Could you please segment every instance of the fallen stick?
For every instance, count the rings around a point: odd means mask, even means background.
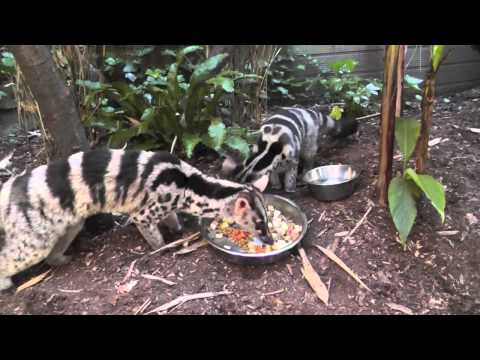
[[[373,208],[374,207],[370,206],[364,215],[357,223],[355,227],[348,233],[347,237],[351,237],[356,230],[360,227],[365,220],[366,218]]]
[[[201,240],[185,248],[178,251],[174,252],[174,255],[182,255],[190,253],[204,246],[208,245],[208,241],[204,240]]]
[[[163,278],[158,276],[147,274],[142,274],[141,276],[146,279],[151,280],[159,281],[167,285],[172,286],[176,285],[176,283]]]
[[[138,309],[135,313],[134,315],[142,314],[151,303],[151,299],[149,297]]]
[[[47,278],[47,276],[51,273],[52,270],[50,268],[49,270],[37,276],[32,278],[18,287],[16,291],[16,293],[17,293],[23,290],[31,287],[37,284],[46,279],[50,278],[51,276]]]
[[[361,117],[356,118],[356,120],[364,120],[380,116],[382,114],[380,113],[376,113],[374,114],[368,115]]]
[[[195,239],[200,236],[200,232],[197,232],[185,238],[181,239],[178,240],[168,244],[146,255],[153,255],[159,252],[176,247],[183,244],[183,243],[191,241]]]
[[[369,291],[371,292],[373,291],[367,287],[363,282],[346,264],[337,256],[330,250],[322,247],[318,245],[315,245],[318,249],[324,253],[324,254],[338,265],[363,287]]]
[[[129,268],[126,275],[125,276],[122,280],[121,283],[124,283],[130,278],[134,268],[135,264],[137,261],[138,260],[134,260],[129,267]]]
[[[329,295],[328,290],[326,286],[323,282],[318,274],[314,269],[309,260],[303,248],[299,248],[298,250],[302,259],[303,268],[301,269],[303,274],[305,278],[316,294],[319,299],[327,305],[328,305]]]
[[[145,314],[157,313],[161,313],[178,306],[186,302],[199,299],[210,298],[219,296],[233,294],[229,291],[222,291],[220,292],[210,292],[179,296],[175,299],[152,310]]]
[[[281,289],[279,290],[270,292],[262,294],[262,298],[263,297],[279,294],[284,292],[285,290],[286,289]]]
[[[324,210],[320,216],[317,222],[320,224],[322,221],[326,213],[326,210]]]
[[[437,234],[443,236],[452,236],[457,234],[460,232],[457,230],[448,230],[444,231],[437,231]]]

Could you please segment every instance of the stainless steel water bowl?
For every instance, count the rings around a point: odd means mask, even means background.
[[[276,262],[285,256],[301,242],[307,232],[308,224],[306,216],[298,206],[290,200],[277,195],[265,194],[264,196],[266,205],[272,205],[295,223],[302,226],[302,231],[298,239],[294,241],[287,246],[281,249],[266,253],[249,253],[234,244],[226,238],[216,239],[209,226],[213,219],[202,219],[201,228],[202,237],[207,240],[214,250],[223,256],[227,260],[236,264],[249,265],[270,264]]]
[[[347,198],[352,195],[358,182],[359,172],[353,167],[349,165],[329,165],[315,168],[306,173],[303,178],[304,182],[307,184],[311,192],[316,199],[323,201],[335,201]]]

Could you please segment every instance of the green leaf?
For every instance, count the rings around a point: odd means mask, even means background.
[[[338,106],[334,106],[332,109],[331,113],[330,114],[330,118],[331,116],[334,120],[339,121],[342,117],[344,110],[344,109]]]
[[[248,158],[250,151],[248,143],[243,139],[241,137],[235,136],[230,136],[225,140],[225,144],[232,149],[239,151],[242,156],[244,159]]]
[[[410,158],[412,154],[415,149],[420,133],[421,123],[417,119],[413,118],[398,118],[395,123],[395,137],[398,145],[403,156],[404,164],[404,169]]]
[[[388,195],[389,207],[392,218],[396,228],[399,233],[402,244],[405,247],[407,239],[415,221],[417,213],[416,205],[408,184],[408,181],[400,177],[395,177],[390,183],[388,189]]]
[[[440,63],[445,45],[432,45],[432,66],[434,71],[437,71]]]
[[[426,196],[430,201],[439,214],[443,223],[445,219],[445,205],[446,203],[444,190],[443,185],[431,176],[429,175],[421,175],[416,173],[414,169],[408,168],[405,172],[405,177],[413,180],[418,187],[423,191]]]
[[[216,86],[221,86],[225,91],[226,92],[230,93],[234,92],[234,82],[232,79],[220,76],[217,76],[207,81],[207,83],[212,84]]]
[[[11,58],[10,56],[5,55],[10,53],[3,53],[2,62],[3,65],[10,68],[14,68],[15,66],[15,60],[12,54]]]
[[[277,86],[277,90],[283,95],[288,95],[289,93],[288,89],[284,88],[286,87],[279,86],[278,88]]]
[[[347,59],[343,60],[340,60],[329,65],[329,67],[333,72],[338,73],[350,73],[354,71],[357,66],[358,66],[359,62],[353,59]]]
[[[105,88],[105,86],[99,82],[94,82],[87,80],[77,80],[76,83],[79,86],[85,87],[90,90],[101,90]]]
[[[200,143],[201,139],[199,135],[197,134],[191,134],[187,133],[182,136],[182,141],[188,158],[192,158],[193,152],[196,146]]]
[[[123,67],[122,71],[125,73],[132,73],[136,71],[135,65],[132,63],[128,63]]]
[[[155,115],[155,108],[151,107],[147,108],[146,108],[143,113],[140,120],[143,122],[143,121],[147,121],[147,122],[152,120]]]
[[[222,68],[226,64],[226,60],[229,56],[226,54],[219,54],[209,58],[205,61],[197,66],[190,79],[191,86],[194,86],[211,78],[215,76]]]
[[[110,136],[109,143],[109,147],[116,148],[120,148],[124,146],[129,140],[137,135],[137,129],[133,127],[132,128],[126,129],[122,129],[118,130],[113,134]]]
[[[417,94],[418,95],[415,95],[416,100],[421,101],[422,101],[423,97],[421,95]]]
[[[208,129],[208,133],[210,137],[212,140],[214,149],[217,150],[221,147],[225,139],[227,131],[226,132],[226,127],[222,121],[218,119],[212,122]]]
[[[198,51],[203,50],[203,46],[193,45],[195,46],[189,46],[181,50],[179,53],[180,54],[183,56],[185,56],[191,53]]]
[[[7,93],[6,93],[2,91],[0,91],[0,99],[2,99],[2,98],[7,96]]]
[[[404,79],[405,83],[406,86],[410,88],[414,89],[418,91],[421,91],[421,89],[419,86],[423,81],[422,79],[416,78],[407,74]]]
[[[305,71],[306,67],[305,69],[305,65],[301,64],[297,65],[296,68],[300,70]]]

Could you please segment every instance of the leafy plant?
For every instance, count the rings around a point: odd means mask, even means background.
[[[415,149],[420,133],[421,124],[417,119],[411,118],[400,118],[396,120],[395,133],[395,138],[403,158],[403,173],[392,180],[389,185],[388,192],[389,207],[395,226],[399,233],[400,239],[403,246],[405,249],[408,236],[414,224],[417,214],[416,203],[423,194],[427,197],[440,216],[443,224],[445,216],[445,194],[442,184],[440,183],[431,176],[417,174],[414,169],[408,167],[408,163]]]
[[[406,73],[404,80],[404,88],[407,93],[407,95],[411,94],[414,95],[415,99],[419,101],[423,100],[422,99],[422,90],[420,86],[423,82],[423,80],[412,76],[407,74]],[[406,101],[405,104],[410,106],[413,104],[409,101]]]
[[[351,59],[344,59],[331,64],[325,69],[319,60],[307,54],[296,54],[285,49],[276,58],[267,72],[268,80],[268,97],[271,105],[288,105],[306,103],[311,103],[313,99],[323,104],[340,103],[345,103],[340,113],[337,109],[335,115],[341,117],[344,113],[355,116],[364,114],[378,105],[374,100],[381,89],[381,83],[375,79],[369,80],[352,74],[358,65],[358,61]]]
[[[288,49],[282,49],[282,52],[277,56],[268,71],[266,63],[265,66],[268,82],[267,88],[269,101],[273,104],[280,104],[285,105],[305,102],[311,100],[311,93],[308,89],[315,77],[308,74],[316,74],[320,69],[318,60],[307,54],[297,54],[289,52]]]
[[[0,75],[7,76],[14,76],[16,71],[16,63],[13,54],[9,52],[5,51],[2,51],[0,55]]]
[[[167,54],[171,56],[173,61],[166,69],[150,68],[143,73],[136,73],[135,60],[128,65],[118,59],[106,58],[107,71],[112,71],[114,67],[122,66],[126,80],[106,84],[84,81],[78,83],[90,90],[84,102],[89,114],[84,119],[86,126],[102,129],[108,133],[110,146],[121,147],[128,143],[136,148],[147,149],[156,149],[169,146],[176,138],[183,147],[188,157],[192,156],[197,145],[202,144],[219,152],[229,148],[239,151],[244,157],[248,157],[249,149],[246,139],[246,133],[225,125],[217,113],[224,97],[235,92],[235,83],[241,79],[251,77],[238,72],[225,70],[227,54],[219,54],[194,64],[186,61],[190,54],[204,54],[203,46],[189,46],[177,51],[168,50]]]
[[[370,80],[361,78],[360,76],[353,74],[359,63],[358,61],[351,59],[343,59],[329,65],[329,70],[322,70],[320,75],[311,83],[311,88],[322,92],[322,95],[327,103],[344,103],[344,113],[353,117],[363,115],[368,112],[368,108],[378,107],[378,102],[375,101],[382,86],[378,80],[374,79]]]

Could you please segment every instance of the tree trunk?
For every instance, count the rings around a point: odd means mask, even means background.
[[[430,130],[432,126],[432,121],[435,93],[435,74],[432,69],[427,76],[424,87],[421,106],[422,110],[421,123],[421,130],[416,151],[416,173],[422,174],[426,172],[426,164],[428,157],[428,143],[430,134]]]
[[[377,186],[379,204],[386,207],[388,203],[388,186],[392,176],[393,151],[394,147],[394,138],[395,118],[401,114],[402,104],[402,95],[404,72],[404,68],[405,46],[397,45],[387,45],[385,55],[385,63],[384,82],[382,96],[380,138],[380,151],[379,170]]]
[[[49,149],[50,155],[54,158],[65,157],[77,151],[89,149],[88,143],[73,96],[69,89],[64,82],[61,75],[56,67],[49,49],[46,45],[8,45],[14,55],[17,63],[29,87],[37,102],[41,112],[44,125],[53,139],[54,144],[53,149]]]

